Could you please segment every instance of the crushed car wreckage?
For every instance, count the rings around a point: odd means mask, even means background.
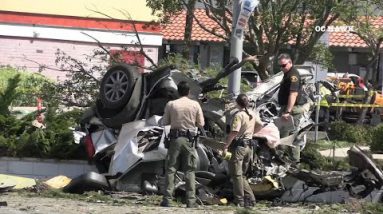
[[[230,113],[233,105],[221,99],[208,99],[200,94],[224,88],[218,84],[219,79],[226,76],[240,65],[237,61],[233,61],[220,73],[214,78],[201,81],[194,72],[184,73],[171,67],[164,67],[148,74],[140,74],[131,66],[120,64],[111,67],[103,78],[100,91],[100,97],[94,107],[84,114],[83,127],[87,134],[84,140],[88,155],[98,169],[100,174],[93,172],[76,179],[64,189],[69,192],[77,192],[80,182],[90,189],[94,188],[147,193],[162,193],[164,186],[165,159],[167,151],[164,145],[165,139],[169,131],[169,127],[160,127],[159,122],[167,101],[177,99],[176,84],[181,81],[187,81],[191,86],[191,96],[199,100],[204,113],[206,124],[197,145],[197,160],[196,183],[197,195],[203,204],[218,204],[221,198],[232,199],[232,189],[226,160],[218,154],[223,145],[219,140],[225,136],[226,122],[230,120]],[[349,152],[350,164],[353,168],[351,172],[316,172],[301,170],[294,167],[285,152],[279,148],[279,144],[304,148],[306,141],[306,134],[314,124],[310,118],[313,108],[313,93],[316,87],[308,81],[313,78],[311,67],[302,67],[298,69],[303,78],[307,111],[300,121],[297,131],[285,138],[279,139],[278,124],[275,120],[279,107],[276,101],[276,97],[283,74],[277,74],[247,93],[255,109],[266,124],[263,129],[254,136],[257,143],[253,146],[255,159],[248,173],[249,182],[257,199],[278,199],[284,202],[345,202],[351,198],[361,198],[374,202],[381,201],[383,178],[383,172],[357,147],[352,147]],[[180,170],[177,174],[176,194],[182,196],[184,192],[183,174]]]

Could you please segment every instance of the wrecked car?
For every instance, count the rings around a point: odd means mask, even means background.
[[[187,81],[191,86],[191,96],[200,101],[204,114],[206,122],[200,142],[197,146],[197,164],[196,179],[197,195],[205,204],[213,203],[217,197],[224,197],[230,200],[232,196],[230,178],[228,174],[227,162],[218,154],[221,144],[218,140],[224,136],[227,125],[226,121],[230,121],[230,111],[233,106],[221,99],[208,99],[200,94],[224,88],[217,84],[220,78],[226,76],[238,67],[238,62],[233,61],[219,74],[214,78],[202,80],[192,73],[184,73],[171,67],[164,67],[150,74],[138,74],[133,67],[124,64],[116,65],[109,69],[102,81],[100,92],[100,97],[95,106],[84,115],[83,125],[87,132],[85,140],[88,156],[95,164],[102,175],[92,173],[76,180],[77,184],[83,182],[87,183],[89,187],[108,188],[119,191],[129,191],[147,193],[161,193],[164,187],[164,177],[166,150],[164,143],[170,127],[159,127],[159,121],[167,102],[177,98],[176,86],[179,81]],[[313,124],[311,117],[313,99],[312,94],[315,89],[311,83],[305,82],[304,90],[307,97],[307,113],[302,118],[297,132],[283,139],[279,139],[279,132],[273,119],[277,116],[279,107],[276,101],[276,96],[283,74],[279,73],[247,93],[253,104],[253,109],[258,112],[265,123],[264,132],[253,137],[259,142],[253,147],[256,159],[248,173],[250,182],[256,197],[265,198],[280,198],[297,188],[294,184],[298,181],[307,180],[308,175],[313,176],[312,172],[297,174],[282,150],[278,148],[279,143],[291,146],[296,145],[303,149],[306,142],[306,134]],[[183,194],[183,172],[177,172],[176,194]],[[310,68],[299,68],[303,81],[307,81],[313,76]],[[310,182],[306,185],[324,186],[319,182]],[[74,183],[66,188],[70,193],[75,187]],[[292,178],[295,182],[285,182]]]

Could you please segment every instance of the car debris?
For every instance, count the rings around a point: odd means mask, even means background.
[[[191,85],[192,97],[200,101],[205,117],[206,123],[197,147],[197,171],[195,172],[197,196],[202,204],[225,204],[233,198],[231,183],[226,159],[219,155],[220,141],[225,134],[227,125],[226,121],[230,121],[233,104],[223,99],[208,99],[202,94],[223,88],[217,84],[220,79],[237,68],[238,62],[233,60],[216,78],[199,80],[195,74],[185,73],[170,67],[164,67],[150,74],[137,75],[134,67],[123,65],[116,65],[109,69],[102,82],[100,92],[101,97],[91,109],[84,114],[82,125],[86,134],[85,141],[88,157],[98,167],[99,173],[93,172],[74,179],[65,189],[69,192],[82,192],[88,189],[136,192],[147,194],[160,194],[164,188],[165,157],[167,152],[164,143],[170,127],[161,127],[159,122],[166,103],[170,100],[177,98],[176,86],[179,81],[186,81]],[[374,202],[381,201],[383,176],[382,171],[357,147],[352,147],[349,152],[350,164],[354,167],[351,172],[316,172],[297,169],[286,154],[278,145],[292,146],[297,145],[303,150],[306,143],[306,134],[313,126],[311,115],[313,109],[315,85],[308,81],[313,78],[311,67],[297,67],[302,77],[304,94],[308,101],[305,105],[307,112],[301,119],[297,132],[280,140],[277,124],[274,120],[280,107],[275,100],[283,74],[278,73],[246,94],[252,101],[253,108],[267,125],[253,137],[257,140],[253,146],[255,159],[248,172],[249,182],[257,199],[278,199],[285,202],[304,202],[341,203],[355,197]],[[183,174],[180,170],[177,174],[175,194],[182,197],[184,193],[184,183]]]
[[[105,190],[109,190],[109,185],[104,175],[99,174],[94,172],[89,172],[87,173],[79,176],[73,179],[68,183],[70,184],[65,185],[63,189],[64,192],[81,194],[87,191]]]
[[[43,182],[45,184],[51,188],[54,189],[61,189],[68,185],[71,181],[72,179],[69,178],[65,176],[61,175],[60,175],[49,179]]]
[[[20,176],[10,175],[4,174],[0,174],[0,184],[5,187],[13,186],[12,190],[13,189],[18,190],[32,187],[36,185],[36,180],[31,178],[28,178]]]

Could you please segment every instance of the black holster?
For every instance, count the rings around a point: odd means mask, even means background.
[[[234,139],[230,146],[230,148],[234,149],[238,147],[239,146],[244,147],[248,146],[252,147],[253,145],[253,140],[251,139],[245,139],[239,138],[241,139]]]
[[[172,139],[177,139],[179,137],[184,137],[189,138],[190,134],[189,131],[187,131],[176,129],[171,129],[169,134],[169,138]]]

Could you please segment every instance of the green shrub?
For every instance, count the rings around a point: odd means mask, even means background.
[[[361,125],[351,124],[341,121],[337,121],[332,123],[331,123],[329,131],[328,130],[329,138],[332,140],[349,141],[347,142],[366,145],[371,143],[372,132],[373,128],[369,126],[365,126]]]
[[[51,158],[56,159],[82,159],[86,158],[80,145],[74,143],[72,132],[69,128],[77,125],[80,117],[82,115],[82,111],[76,110],[65,112],[57,112],[52,108],[48,108],[46,124],[46,129],[39,129],[31,125],[34,117],[28,116],[20,120],[10,115],[0,115],[0,156],[21,157]]]
[[[192,69],[198,67],[196,64],[195,66],[193,62],[192,64],[188,59],[185,59],[182,55],[177,53],[178,54],[172,54],[168,55],[165,59],[160,60],[159,64],[160,68],[161,66],[170,65],[175,65],[179,70],[184,72],[190,69]]]
[[[374,152],[383,152],[383,125],[378,125],[380,126],[375,127],[372,133],[372,140],[370,144],[370,150]]]
[[[16,156],[17,147],[16,138],[15,136],[11,136],[5,137],[2,135],[0,135],[0,156],[8,156],[12,157]]]
[[[327,171],[332,170],[348,170],[350,167],[348,163],[347,159],[343,160],[334,160],[330,157],[326,157],[322,156],[319,152],[319,149],[320,145],[313,143],[308,143],[304,149],[301,153],[301,162],[304,168],[311,170],[323,170]]]
[[[41,129],[35,129],[30,133],[26,132],[21,135],[17,143],[17,151],[16,155],[19,157],[31,157],[48,158],[50,153],[51,142],[49,138],[47,136],[46,138],[45,130]]]
[[[45,123],[48,128],[41,129],[35,127],[31,124],[37,114],[32,113],[19,119],[9,113],[9,106],[16,103],[18,99],[26,104],[30,105],[32,101],[27,99],[35,99],[41,96],[40,92],[44,90],[50,92],[49,88],[44,85],[44,79],[35,78],[34,76],[26,76],[23,84],[21,81],[21,73],[9,68],[0,68],[1,76],[0,83],[0,155],[6,156],[49,158],[69,159],[81,157],[78,151],[80,146],[73,143],[73,138],[72,131],[68,128],[76,126],[82,114],[81,110],[74,110],[66,112],[61,112],[55,110],[58,109],[48,105]]]
[[[9,80],[13,79],[18,76],[18,83],[17,81],[18,86],[14,92],[18,95],[12,99],[12,106],[36,106],[36,100],[38,97],[42,97],[44,101],[49,102],[52,97],[54,97],[52,93],[56,90],[52,90],[54,86],[53,81],[49,80],[44,76],[38,73],[34,73],[23,71],[21,71],[11,67],[0,67],[0,94],[4,92],[11,82]]]
[[[304,149],[301,153],[301,162],[308,166],[304,168],[313,169],[322,169],[326,164],[327,166],[327,161],[325,157],[322,156],[319,152],[319,145],[317,144],[312,143],[308,143]]]

